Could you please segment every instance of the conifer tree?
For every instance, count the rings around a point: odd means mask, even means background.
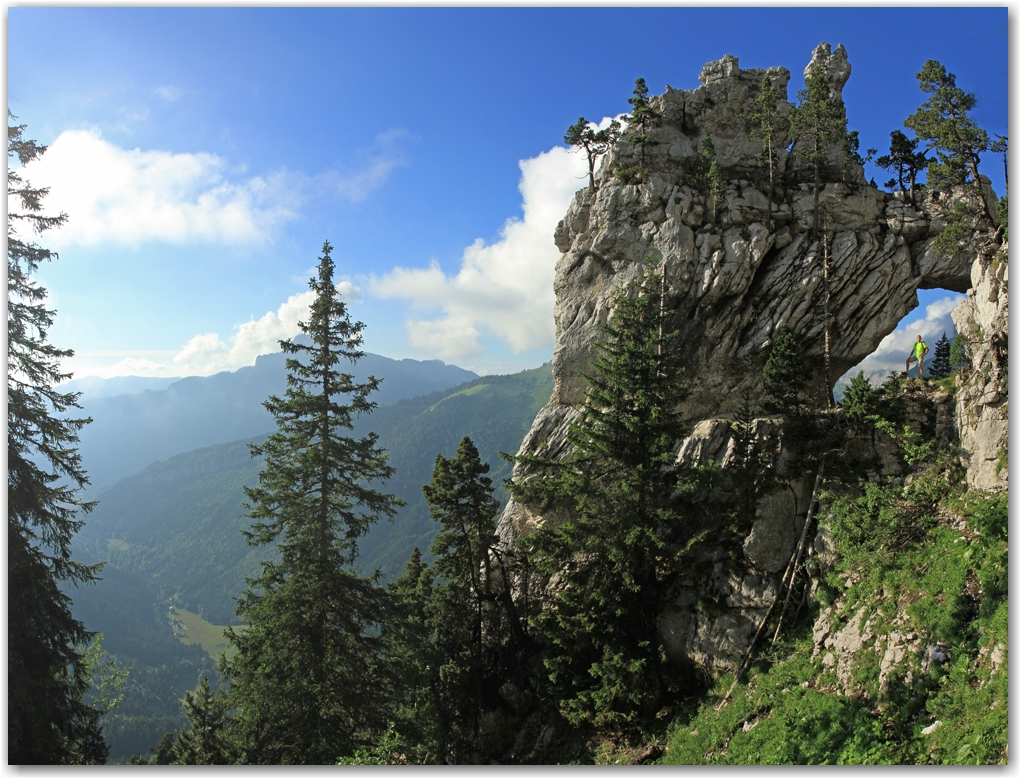
[[[802,352],[797,338],[784,323],[777,329],[770,352],[763,370],[763,379],[764,393],[759,404],[766,412],[787,415],[798,415],[804,410],[803,391],[806,383]]]
[[[921,90],[930,96],[903,124],[914,132],[919,139],[928,142],[928,148],[935,151],[937,160],[929,163],[927,175],[929,186],[936,189],[944,189],[968,183],[978,188],[980,154],[990,148],[987,132],[977,126],[970,114],[977,102],[974,94],[968,93],[956,86],[956,77],[936,60],[927,60],[920,72],[916,74]],[[995,220],[989,206],[985,202],[985,210],[989,218]]]
[[[771,230],[773,199],[776,179],[778,175],[778,134],[789,128],[789,121],[781,115],[778,108],[782,95],[767,74],[762,77],[761,89],[755,101],[755,109],[749,116],[751,127],[751,137],[761,141],[761,152],[757,158],[758,165],[767,171],[768,183],[766,229]]]
[[[790,123],[792,135],[798,144],[794,150],[801,158],[810,163],[812,170],[813,202],[812,235],[818,235],[819,195],[824,169],[832,150],[837,147],[843,153],[848,141],[845,116],[842,104],[832,93],[828,83],[820,68],[814,67],[805,80],[805,89],[798,91],[798,104],[791,116]]]
[[[80,394],[59,392],[57,384],[71,377],[60,369],[60,361],[74,354],[48,343],[47,332],[56,314],[45,306],[47,292],[33,278],[41,263],[58,255],[32,242],[20,228],[40,233],[63,224],[67,216],[44,216],[42,203],[48,189],[33,187],[14,166],[13,159],[23,166],[42,155],[47,148],[23,137],[24,124],[8,129],[8,420],[7,489],[8,758],[9,764],[104,763],[108,750],[99,727],[100,712],[84,700],[91,684],[84,654],[93,635],[72,615],[70,598],[63,587],[94,582],[102,565],[87,565],[71,560],[71,541],[95,503],[83,500],[81,491],[89,482],[76,446],[79,430],[91,420],[74,416]]]
[[[951,343],[949,360],[951,369],[958,371],[965,369],[969,364],[965,339],[958,333]]]
[[[930,378],[936,379],[943,378],[949,375],[951,371],[950,362],[950,353],[951,345],[945,331],[941,338],[937,341],[934,352],[934,358],[929,371]]]
[[[213,692],[207,675],[195,691],[185,692],[184,707],[188,725],[177,737],[173,750],[173,763],[185,765],[219,765],[232,764],[235,758],[234,749],[228,730],[229,722],[223,697]]]
[[[672,497],[687,482],[674,469],[674,446],[686,429],[678,407],[685,396],[680,348],[664,300],[663,278],[650,267],[615,296],[611,320],[601,327],[587,397],[579,419],[570,426],[567,438],[573,450],[563,461],[524,455],[516,460],[528,465],[532,475],[509,485],[514,498],[564,518],[556,527],[547,525],[521,541],[541,575],[557,577],[550,598],[534,620],[543,644],[547,688],[562,715],[574,724],[619,725],[653,714],[666,696],[675,689],[679,678],[666,660],[656,625],[662,594],[677,573],[682,552],[695,530],[684,500]]]
[[[359,384],[336,368],[341,359],[356,362],[362,355],[363,324],[353,321],[333,282],[334,269],[329,242],[324,244],[317,277],[309,281],[315,294],[308,321],[298,324],[311,343],[284,340],[279,344],[288,355],[286,397],[271,396],[265,405],[277,422],[277,431],[261,444],[251,446],[252,455],[266,456],[257,488],[246,488],[249,516],[255,522],[245,536],[251,546],[275,545],[278,556],[266,562],[238,601],[237,612],[246,628],[226,632],[237,653],[221,665],[232,686],[230,696],[244,761],[275,764],[332,763],[370,741],[386,710],[386,695],[381,687],[378,627],[381,617],[382,591],[355,569],[359,540],[380,517],[393,517],[400,500],[373,488],[373,482],[389,478],[393,472],[373,432],[359,439],[346,436],[357,416],[370,413],[376,405],[368,398],[380,383],[374,376]]]
[[[885,183],[886,187],[891,189],[897,186],[901,191],[909,193],[909,198],[913,201],[917,175],[927,167],[928,160],[924,153],[916,151],[920,139],[911,139],[899,130],[894,130],[890,135],[890,154],[876,158],[875,164],[884,169],[894,171],[896,177]]]
[[[432,588],[436,576],[423,560],[420,548],[414,547],[403,574],[386,585],[390,606],[382,627],[382,636],[389,677],[394,687],[393,725],[397,735],[406,748],[414,752],[412,761],[420,763],[438,763],[442,761],[443,710],[439,702],[439,657],[435,649],[432,609]]]
[[[594,125],[582,116],[576,123],[568,128],[564,140],[568,145],[584,149],[587,157],[589,182],[589,191],[593,193],[597,190],[594,175],[595,164],[598,158],[608,152],[618,139],[620,135],[620,123],[615,119],[611,121],[609,126],[601,130],[597,130]]]
[[[647,97],[649,91],[644,79],[639,77],[636,81],[632,96],[628,100],[632,107],[631,113],[623,117],[627,124],[628,134],[626,138],[629,142],[638,146],[640,150],[638,165],[617,169],[616,176],[626,184],[635,184],[645,181],[650,172],[646,162],[646,151],[648,147],[658,145],[659,141],[648,133],[657,123],[661,115],[653,109]]]
[[[500,505],[493,495],[491,480],[485,475],[489,470],[469,437],[464,437],[452,459],[438,454],[431,482],[422,487],[433,519],[441,525],[430,549],[435,559],[433,570],[438,581],[432,592],[432,622],[439,673],[438,693],[444,751],[439,758],[453,762],[462,761],[477,745],[481,713],[495,702],[487,697],[487,689],[498,688],[502,656],[511,642],[511,620],[516,621],[516,613],[506,612],[499,596],[506,578],[496,546],[496,522]]]

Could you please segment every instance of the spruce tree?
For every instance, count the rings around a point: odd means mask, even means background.
[[[805,88],[798,92],[798,104],[790,118],[791,132],[796,142],[795,153],[810,164],[812,169],[813,203],[811,235],[818,235],[819,194],[825,167],[828,162],[832,149],[837,148],[843,153],[848,141],[845,116],[842,103],[833,95],[821,68],[814,67],[805,80]]]
[[[806,382],[802,351],[795,335],[784,323],[777,329],[770,352],[763,370],[763,381],[764,393],[759,404],[766,412],[791,416],[799,415],[805,408],[803,393]]]
[[[407,752],[408,760],[415,763],[441,763],[445,748],[443,739],[444,727],[444,711],[439,702],[439,657],[435,648],[432,609],[432,590],[436,575],[424,561],[419,547],[414,547],[402,575],[387,584],[386,588],[390,606],[382,627],[382,634],[387,670],[395,691],[391,718],[395,732]]]
[[[512,645],[512,631],[518,622],[512,605],[501,595],[510,593],[502,584],[507,578],[497,546],[496,522],[500,505],[493,495],[491,480],[485,475],[489,470],[469,437],[464,437],[452,459],[437,454],[432,480],[423,489],[433,519],[441,525],[430,549],[435,559],[433,570],[438,581],[432,592],[431,614],[439,677],[438,692],[444,750],[439,758],[453,762],[464,761],[478,745],[481,713],[498,705],[492,690],[499,687]]]
[[[759,95],[755,100],[755,109],[749,116],[751,137],[761,141],[761,152],[757,158],[758,165],[766,170],[768,178],[766,229],[771,230],[773,200],[776,180],[778,176],[778,153],[779,147],[777,135],[789,128],[789,121],[779,113],[780,92],[768,75],[763,75]]]
[[[234,747],[228,729],[230,722],[227,716],[225,702],[222,696],[213,692],[206,675],[196,690],[185,693],[184,707],[188,725],[177,737],[173,749],[173,763],[185,765],[219,765],[232,764],[235,759]]]
[[[934,358],[929,371],[930,378],[937,379],[946,377],[951,373],[950,360],[950,352],[951,346],[945,332],[936,344],[934,352]]]
[[[33,278],[42,262],[58,258],[56,254],[30,241],[21,228],[40,233],[63,224],[67,216],[44,216],[42,202],[48,190],[32,186],[13,165],[14,158],[22,166],[42,155],[47,148],[23,137],[24,125],[8,126],[8,444],[7,467],[8,757],[9,764],[104,763],[108,751],[98,723],[100,712],[84,700],[91,684],[84,654],[93,635],[72,614],[66,588],[95,581],[101,565],[88,566],[71,560],[71,541],[95,503],[83,500],[82,491],[89,482],[76,446],[79,430],[91,420],[74,416],[80,394],[58,391],[57,384],[71,377],[60,369],[60,361],[74,354],[48,343],[47,332],[56,314],[45,305],[47,293]]]
[[[358,541],[379,518],[393,516],[401,500],[373,488],[373,482],[389,478],[393,472],[373,432],[359,439],[347,436],[357,417],[370,413],[376,405],[368,398],[380,383],[374,376],[359,384],[336,368],[341,359],[355,363],[362,355],[363,324],[353,321],[334,284],[331,246],[325,242],[316,277],[309,282],[315,294],[308,321],[298,324],[311,343],[284,340],[279,344],[288,355],[286,397],[271,396],[264,405],[276,419],[277,431],[261,444],[251,446],[252,456],[266,456],[257,487],[245,489],[252,526],[245,534],[250,546],[276,545],[274,559],[266,562],[238,601],[237,613],[246,628],[226,631],[237,655],[222,661],[223,673],[232,685],[230,700],[245,761],[276,764],[332,763],[370,741],[386,710],[385,689],[380,686],[380,642],[376,628],[381,618],[382,591],[357,571]]]
[[[586,402],[566,437],[573,451],[560,461],[527,455],[516,459],[529,466],[530,476],[509,485],[514,498],[524,503],[541,505],[545,514],[563,518],[555,527],[546,525],[521,541],[539,573],[554,578],[546,603],[534,620],[543,644],[547,689],[561,714],[574,724],[622,725],[654,714],[680,681],[667,661],[656,624],[663,593],[679,572],[681,555],[695,530],[686,502],[673,494],[688,482],[674,470],[674,446],[686,429],[678,407],[686,395],[680,349],[664,300],[662,277],[649,267],[615,297],[611,320],[600,328]]]

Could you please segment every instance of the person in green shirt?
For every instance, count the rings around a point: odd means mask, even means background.
[[[918,362],[920,377],[924,378],[923,358],[929,351],[926,344],[918,334],[916,342],[913,346],[911,352],[906,361],[906,368],[909,373],[910,363],[914,361]]]

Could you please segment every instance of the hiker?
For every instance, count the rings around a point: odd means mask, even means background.
[[[927,345],[922,339],[918,334],[916,342],[912,348],[912,352],[908,357],[906,361],[906,369],[908,373],[912,360],[918,363],[920,378],[924,379],[923,364],[924,357],[929,351]]]

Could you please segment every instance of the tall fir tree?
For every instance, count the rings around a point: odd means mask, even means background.
[[[508,580],[497,545],[496,524],[500,504],[493,496],[491,480],[485,475],[489,470],[469,437],[464,437],[452,459],[437,454],[432,480],[423,489],[433,519],[441,525],[430,549],[435,559],[433,569],[438,581],[432,592],[431,614],[439,678],[438,688],[443,748],[440,758],[454,763],[472,759],[472,753],[478,748],[481,717],[484,711],[499,707],[496,693],[513,653],[515,630],[518,643],[522,637],[513,603],[506,600],[509,590],[502,584]]]
[[[276,420],[278,430],[263,443],[251,446],[252,456],[266,456],[257,488],[245,488],[252,528],[244,533],[251,546],[275,545],[279,561],[267,561],[238,601],[237,614],[247,627],[226,633],[237,654],[222,661],[222,671],[232,685],[230,696],[244,761],[275,764],[332,763],[370,741],[386,711],[386,687],[381,678],[379,636],[383,592],[355,569],[359,540],[379,518],[392,517],[401,501],[374,488],[373,482],[389,478],[393,472],[373,432],[359,439],[347,436],[357,417],[371,412],[376,405],[369,398],[380,382],[372,376],[360,384],[336,367],[342,359],[355,363],[362,355],[363,324],[353,321],[333,282],[334,266],[327,241],[310,287],[315,294],[308,322],[298,324],[311,343],[283,340],[280,347],[288,354],[286,397],[271,396],[265,406]]]
[[[71,613],[71,599],[61,587],[94,582],[101,566],[84,565],[71,559],[71,541],[94,504],[81,498],[88,480],[76,447],[79,431],[90,419],[74,416],[80,394],[59,392],[56,385],[71,377],[60,369],[60,361],[74,352],[57,348],[46,339],[56,313],[45,305],[47,293],[33,278],[42,262],[58,258],[56,254],[27,239],[21,228],[40,233],[65,223],[66,215],[44,216],[42,202],[49,190],[32,186],[13,165],[14,158],[22,167],[41,156],[47,148],[23,137],[24,125],[9,126],[8,133],[8,498],[8,590],[8,762],[12,764],[104,763],[108,752],[98,721],[100,712],[84,700],[91,684],[84,655],[93,635]]]
[[[678,406],[686,395],[679,342],[671,324],[661,276],[648,266],[640,276],[615,296],[611,321],[601,327],[587,397],[579,419],[570,426],[567,438],[573,451],[562,461],[526,456],[516,458],[533,474],[509,485],[514,498],[563,519],[556,526],[546,525],[521,541],[539,573],[555,579],[546,602],[534,620],[538,638],[544,642],[544,665],[548,691],[561,714],[574,724],[623,725],[654,714],[680,681],[666,657],[656,625],[663,592],[677,575],[682,554],[695,529],[685,500],[673,497],[687,482],[674,468],[674,446],[686,429]]]
[[[773,200],[778,170],[779,134],[789,129],[789,120],[779,112],[779,105],[782,98],[781,93],[768,75],[763,75],[759,94],[754,103],[754,109],[749,117],[751,137],[759,140],[761,144],[761,151],[757,158],[758,165],[766,171],[768,182],[766,229],[771,230]]]
[[[845,149],[848,139],[844,109],[841,101],[834,95],[821,69],[815,66],[805,80],[805,88],[798,91],[798,104],[790,118],[791,133],[797,144],[794,150],[797,155],[810,164],[812,172],[813,201],[811,234],[818,235],[819,194],[825,169],[834,149],[838,149],[841,159],[845,158]]]
[[[937,341],[934,352],[934,357],[929,372],[930,377],[934,379],[938,379],[946,377],[951,373],[950,358],[951,343],[944,332],[941,338]]]

